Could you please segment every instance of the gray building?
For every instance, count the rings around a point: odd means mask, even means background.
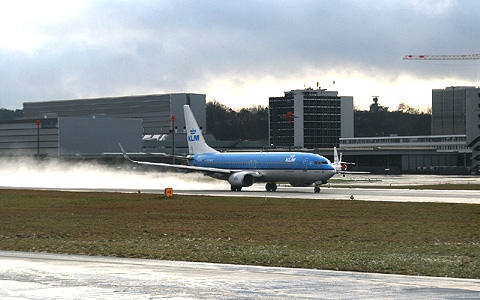
[[[392,160],[392,165],[396,165],[402,172],[434,171],[450,173],[461,173],[466,174],[470,168],[468,160],[471,151],[467,148],[465,135],[440,135],[438,136],[398,136],[345,138],[340,140],[340,146],[346,155],[355,156],[375,156],[379,162],[382,156],[391,156],[396,158]]]
[[[480,133],[480,88],[472,86],[453,86],[442,89],[436,89],[432,90],[432,135],[438,135],[461,134],[466,134],[466,144],[472,151],[472,170],[479,172],[480,164],[480,143],[479,139]]]
[[[83,99],[50,101],[30,102],[23,103],[24,118],[29,119],[34,119],[48,117],[79,117],[102,116],[110,118],[138,118],[143,120],[143,135],[157,135],[168,134],[171,129],[171,121],[169,121],[172,116],[176,116],[175,128],[179,131],[183,132],[185,125],[183,114],[183,106],[186,104],[190,105],[200,127],[205,131],[206,127],[206,115],[205,111],[206,99],[205,94],[179,93],[173,94],[149,95],[118,97]]]
[[[467,145],[472,151],[472,169],[480,175],[480,87],[475,89],[470,89],[466,91],[466,139]]]
[[[439,135],[466,134],[465,120],[466,108],[466,98],[467,90],[476,89],[473,87],[457,87],[454,86],[443,89],[432,89],[432,135]]]
[[[315,89],[310,88],[301,90],[294,90],[286,92],[284,97],[269,97],[269,142],[275,146],[284,146],[282,147],[294,146],[304,148],[332,148],[339,145],[339,139],[342,137],[346,138],[353,137],[354,133],[353,114],[353,97],[349,96],[338,96],[338,91],[327,91],[324,89]]]
[[[95,155],[119,152],[118,142],[122,144],[128,152],[142,152],[142,119],[125,119],[91,118],[58,117],[58,118],[26,119],[18,120],[0,121],[0,155],[8,156],[25,155],[70,156],[83,155]]]

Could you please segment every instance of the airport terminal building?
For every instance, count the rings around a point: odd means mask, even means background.
[[[424,172],[456,174],[468,174],[472,172],[480,173],[480,87],[451,86],[444,89],[432,89],[432,122],[431,127],[433,136],[396,136],[378,137],[340,138],[340,146],[348,158],[362,165],[379,166],[386,170],[398,169],[399,172]]]
[[[466,139],[466,135],[438,135],[436,136],[396,136],[378,137],[344,138],[340,139],[340,149],[343,153],[346,161],[353,162],[362,167],[364,171],[372,171],[378,173],[401,173],[410,172],[456,174],[470,174],[470,162],[469,162],[471,150],[467,149]]]

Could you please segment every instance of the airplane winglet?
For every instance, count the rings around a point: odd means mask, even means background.
[[[123,157],[127,160],[130,161],[132,161],[127,154],[121,143],[119,143],[119,146],[122,152]]]

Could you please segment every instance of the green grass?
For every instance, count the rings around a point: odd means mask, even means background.
[[[277,199],[266,202],[264,198],[216,197],[187,196],[175,195],[168,199],[156,194],[89,193],[46,191],[13,190],[0,190],[0,249],[130,257],[311,268],[404,274],[474,278],[480,278],[480,205],[421,203],[405,203],[296,199]]]

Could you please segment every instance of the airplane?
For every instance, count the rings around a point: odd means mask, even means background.
[[[240,191],[244,187],[248,187],[257,182],[266,182],[266,191],[273,192],[277,190],[277,182],[287,182],[296,187],[302,187],[314,185],[314,193],[320,193],[320,184],[325,184],[329,178],[336,174],[336,170],[329,160],[322,156],[317,154],[298,152],[241,152],[233,153],[219,152],[209,146],[206,142],[189,105],[184,105],[184,112],[187,131],[187,139],[189,151],[189,156],[183,157],[188,159],[189,165],[180,165],[164,163],[157,163],[131,160],[126,153],[121,144],[119,144],[125,159],[137,164],[172,168],[181,170],[201,172],[215,179],[226,180],[231,184],[231,191]]]
[[[342,153],[340,153],[340,159],[338,155],[337,149],[338,148],[334,147],[334,161],[332,165],[335,169],[337,174],[343,174],[345,177],[345,174],[370,174],[370,172],[351,171],[347,171],[347,165],[349,164],[354,165],[355,163],[342,162]]]

